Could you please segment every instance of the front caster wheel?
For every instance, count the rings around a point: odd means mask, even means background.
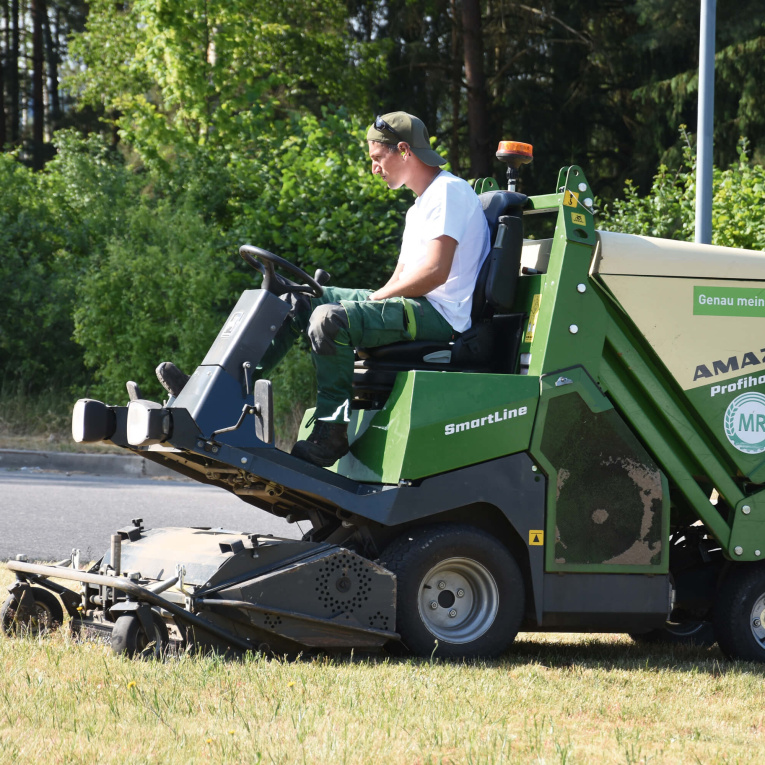
[[[132,613],[119,616],[112,629],[111,646],[113,653],[126,656],[130,658],[135,657],[146,659],[158,659],[163,656],[167,648],[169,641],[166,625],[158,613],[151,611],[152,628],[148,634],[138,616]]]
[[[739,564],[740,568],[732,572],[723,582],[717,594],[714,616],[714,626],[718,644],[723,653],[730,658],[750,661],[765,662],[765,567],[761,564]]]
[[[517,634],[524,613],[525,593],[523,578],[515,560],[507,548],[491,535],[472,526],[446,524],[410,530],[394,541],[382,554],[382,564],[397,576],[397,628],[403,644],[414,654],[427,657],[435,652],[438,656],[467,658],[496,656],[504,651]]]
[[[30,635],[34,636],[57,629],[63,622],[63,609],[58,599],[47,589],[32,586],[29,590],[34,602],[32,609],[20,609],[16,595],[11,595],[7,598],[0,611],[0,624],[4,633],[10,636]]]

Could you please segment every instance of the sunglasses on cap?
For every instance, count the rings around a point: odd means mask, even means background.
[[[379,131],[385,130],[395,136],[398,140],[402,142],[407,142],[404,138],[379,115],[375,119],[374,124],[374,128]]]

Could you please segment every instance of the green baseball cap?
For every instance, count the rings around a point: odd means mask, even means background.
[[[446,160],[430,148],[429,134],[422,120],[405,112],[398,111],[377,116],[367,132],[367,140],[393,145],[403,141],[407,143],[416,157],[429,166],[440,166],[446,164]]]

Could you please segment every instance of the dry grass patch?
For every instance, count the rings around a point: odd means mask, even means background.
[[[182,656],[158,663],[116,659],[105,644],[72,642],[65,629],[40,639],[0,639],[0,762],[93,763],[207,763],[211,762],[318,763],[746,763],[761,760],[764,742],[763,667],[724,661],[716,649],[645,649],[624,636],[522,635],[504,659],[488,663],[452,663],[375,658],[312,658],[291,663],[250,655],[238,661],[215,656]],[[0,581],[9,583],[12,575],[3,568]]]
[[[71,414],[75,396],[65,391],[53,390],[44,391],[33,396],[25,394],[23,391],[0,386],[0,449],[77,452],[88,453],[124,452],[124,450],[105,444],[77,444],[73,439],[71,433]]]

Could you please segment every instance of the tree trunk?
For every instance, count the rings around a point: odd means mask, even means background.
[[[5,70],[7,66],[8,45],[9,41],[8,32],[8,24],[9,20],[7,0],[2,0],[3,12],[3,18],[5,25],[5,33],[3,41],[3,47],[2,58],[0,58],[0,152],[4,149],[7,140],[5,98],[6,94],[5,85]]]
[[[459,12],[457,0],[450,0],[452,24],[451,47],[451,88],[452,116],[451,135],[449,153],[449,160],[452,172],[457,175],[461,175],[459,144],[460,111],[462,88],[462,68],[460,63],[459,46],[460,31],[459,26]]]
[[[19,0],[11,0],[11,15],[8,27],[10,34],[10,41],[7,58],[8,65],[6,74],[9,110],[9,140],[12,145],[18,145],[20,137],[20,113],[19,80]]]
[[[50,127],[51,131],[55,130],[58,126],[61,114],[60,107],[58,80],[59,46],[59,25],[57,24],[55,29],[56,39],[54,40],[48,13],[44,13],[42,18],[48,76],[48,87],[50,106]]]
[[[462,17],[465,75],[467,87],[470,169],[470,173],[473,178],[489,176],[492,172],[492,157],[490,151],[490,143],[486,86],[483,61],[483,44],[480,0],[462,0]]]
[[[33,114],[33,135],[32,144],[33,166],[35,170],[42,170],[44,158],[43,153],[45,116],[44,99],[44,62],[43,39],[43,17],[45,13],[45,0],[31,0],[31,6],[33,30],[33,71],[32,92]]]

